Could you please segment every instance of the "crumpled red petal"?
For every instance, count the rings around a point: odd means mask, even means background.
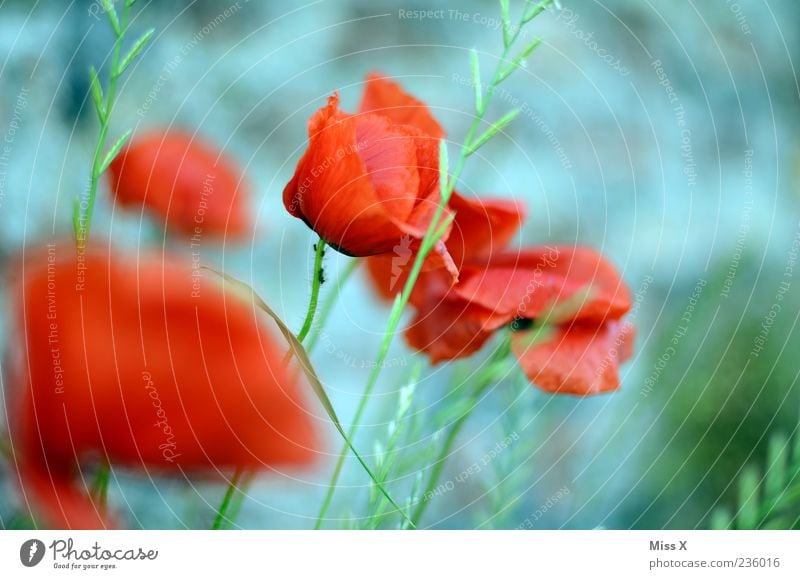
[[[599,325],[575,323],[552,327],[540,331],[536,329],[512,333],[511,347],[528,379],[538,387],[548,392],[584,396],[614,391],[619,388],[620,382],[618,373],[619,365],[631,356],[634,331],[632,324],[623,322],[612,321]]]
[[[436,301],[435,295],[431,294],[426,297],[431,303],[421,304],[414,318],[404,334],[410,347],[426,353],[430,358],[432,364],[469,356],[478,351],[491,336],[493,331],[485,328],[484,320],[486,313],[479,307],[461,302],[454,302],[446,299]]]
[[[454,191],[449,203],[449,208],[456,213],[453,228],[447,240],[447,247],[456,265],[461,268],[469,259],[478,259],[487,257],[503,249],[518,231],[527,214],[524,203],[505,198],[467,198]]]
[[[480,265],[468,266],[462,269],[459,283],[453,288],[463,299],[482,306],[510,319],[517,317],[534,319],[552,313],[551,321],[575,320],[599,323],[607,319],[618,319],[631,308],[629,291],[613,266],[598,253],[589,248],[566,246],[547,246],[523,250],[519,253],[507,252],[492,256]]]

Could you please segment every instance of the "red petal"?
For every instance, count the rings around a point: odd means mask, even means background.
[[[508,317],[536,318],[549,313],[555,305],[555,322],[572,319],[588,322],[600,323],[607,319],[618,319],[631,308],[629,291],[611,264],[593,250],[580,247],[554,246],[533,248],[517,253],[504,253],[491,256],[482,266],[468,266],[462,270],[459,283],[454,289],[463,299],[476,303]]]
[[[385,118],[375,115],[352,116],[338,110],[338,96],[329,98],[328,105],[316,113],[309,122],[310,146],[298,165],[294,176],[284,190],[284,204],[291,214],[299,217],[327,241],[345,253],[356,256],[373,255],[390,252],[404,234],[396,224],[407,220],[417,200],[419,182],[415,149],[415,139],[408,128],[392,125]]]
[[[420,308],[405,334],[408,343],[413,348],[429,355],[432,365],[442,361],[467,357],[478,351],[493,333],[486,329],[482,319],[485,314],[481,309],[471,305],[447,300],[441,300]]]
[[[379,113],[390,118],[395,123],[411,125],[417,128],[427,135],[435,139],[439,139],[445,136],[445,132],[430,112],[426,104],[403,90],[399,84],[376,72],[370,72],[365,82],[365,90],[359,110],[363,112],[370,112]]]
[[[551,328],[536,339],[536,330],[512,333],[512,349],[526,375],[531,382],[546,391],[584,396],[612,391],[619,388],[618,365],[630,356],[634,329],[630,324],[613,321],[598,326],[581,324]]]
[[[396,295],[403,290],[415,258],[415,243],[411,245],[400,243],[395,249],[392,255],[373,256],[366,258],[366,270],[373,287],[379,297],[390,303],[394,301]],[[415,306],[421,301],[420,296],[430,293],[434,293],[439,296],[444,296],[452,285],[453,279],[458,273],[451,261],[447,264],[446,255],[435,253],[428,256],[410,297],[410,303]]]
[[[469,260],[488,256],[502,249],[518,231],[527,213],[523,203],[508,199],[479,198],[469,199],[454,192],[449,203],[450,209],[456,212],[453,229],[447,241],[447,247],[456,264],[460,267]]]
[[[286,346],[277,344],[252,306],[224,291],[215,279],[186,265],[154,256],[123,256],[92,249],[79,262],[72,241],[47,253],[39,252],[24,261],[22,284],[18,291],[18,335],[25,337],[11,365],[10,395],[17,410],[12,430],[14,447],[25,463],[34,465],[62,480],[79,464],[105,456],[116,465],[180,473],[215,473],[220,469],[259,469],[271,466],[308,463],[316,441],[302,397],[281,362]]]
[[[363,115],[356,118],[356,137],[360,155],[364,162],[369,180],[385,210],[398,222],[406,222],[416,203],[419,190],[419,175],[416,152],[416,133],[401,125],[393,125],[386,119],[377,115]]]

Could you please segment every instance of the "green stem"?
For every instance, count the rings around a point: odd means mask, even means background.
[[[227,489],[213,524],[212,529],[217,530],[221,529],[223,522],[233,523],[233,520],[227,519],[226,514],[232,498],[237,488],[238,483],[243,473],[243,469],[237,468],[233,476],[230,481]]]
[[[301,344],[305,339],[312,328],[314,319],[317,309],[320,289],[324,279],[323,268],[323,261],[326,242],[320,238],[315,246],[315,256],[313,274],[313,278],[311,284],[311,293],[305,318],[302,326],[296,337]],[[284,364],[288,364],[293,354],[291,348],[284,359]]]
[[[92,495],[97,502],[102,512],[105,509],[107,500],[107,493],[110,476],[110,465],[108,461],[104,459],[99,466],[92,483]]]
[[[310,299],[303,325],[297,335],[298,342],[302,342],[307,336],[312,328],[315,315],[318,306],[320,289],[323,282],[323,263],[324,253],[326,242],[320,238],[315,247],[315,256]],[[232,505],[231,500],[243,474],[242,470],[238,469],[230,481],[212,528],[216,530],[220,529],[223,521],[234,522],[241,505],[241,499]],[[283,364],[288,365],[294,352],[290,349],[284,358]],[[244,495],[251,479],[249,475],[242,485],[241,494]]]
[[[428,253],[433,249],[437,240],[434,235],[438,228],[445,207],[464,168],[466,161],[470,154],[473,140],[484,119],[497,84],[501,81],[501,73],[505,70],[511,49],[522,28],[521,24],[516,30],[510,42],[505,47],[496,67],[481,107],[476,113],[462,145],[458,160],[452,173],[442,188],[440,203],[430,223],[402,292],[393,307],[376,360],[358,404],[348,435],[349,440],[354,440],[365,408],[379,377],[404,309],[407,304]],[[348,445],[344,444],[331,477],[326,494],[320,509],[314,529],[319,529],[330,505],[348,452]]]
[[[228,507],[226,517],[228,521],[232,522],[236,520],[240,511],[250,485],[255,474],[252,472],[243,472],[238,485],[237,492],[234,493]]]
[[[106,94],[105,109],[95,150],[92,166],[86,209],[85,214],[82,209],[80,201],[76,204],[73,220],[76,238],[80,246],[85,245],[91,224],[99,179],[101,175],[101,167],[111,118],[116,98],[117,80],[121,73],[119,69],[122,44],[127,27],[129,4],[127,1],[122,3],[122,9],[120,19],[120,30],[116,37],[112,57],[109,84]]]
[[[345,267],[343,271],[336,281],[336,286],[322,303],[317,316],[317,323],[312,326],[312,330],[309,334],[306,349],[310,355],[313,351],[320,337],[322,328],[324,328],[326,322],[339,298],[341,291],[345,283],[354,272],[360,263],[359,259],[352,259]]]
[[[510,343],[507,336],[487,362],[485,375],[480,376],[472,396],[472,404],[452,424],[439,454],[433,464],[428,482],[411,516],[412,521],[416,527],[427,507],[440,478],[447,460],[451,453],[452,447],[461,431],[477,406],[480,399],[486,391],[496,380],[495,365],[505,359],[510,352]]]

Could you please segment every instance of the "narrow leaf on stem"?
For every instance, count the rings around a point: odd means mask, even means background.
[[[115,8],[112,0],[101,0],[103,8],[106,13],[113,30],[118,37],[121,36],[122,32],[119,19]]]
[[[504,47],[507,48],[510,46],[512,38],[511,32],[510,11],[509,0],[500,0],[501,17],[502,23],[502,28]]]
[[[534,4],[529,0],[529,4],[524,13],[522,19],[522,24],[526,24],[535,18],[545,10],[552,2],[552,0],[544,0],[538,3],[539,4]]]
[[[439,144],[439,179],[440,193],[442,197],[442,203],[445,204],[448,202],[453,189],[450,185],[449,178],[449,160],[446,142],[442,139]]]
[[[496,82],[498,84],[507,78],[516,70],[521,66],[523,62],[542,42],[540,38],[536,38],[525,47],[498,75]]]
[[[129,129],[115,142],[106,154],[98,171],[98,176],[104,172],[119,153],[121,149],[131,136],[133,130]]]
[[[500,132],[514,120],[521,110],[518,109],[513,109],[501,118],[493,123],[487,130],[471,143],[469,143],[465,150],[465,155],[467,156],[471,155],[497,134]]]
[[[89,71],[90,77],[90,87],[92,100],[100,122],[103,125],[106,121],[106,109],[103,92],[96,69],[92,66]]]
[[[81,222],[82,214],[80,206],[81,202],[79,197],[77,195],[73,200],[73,214],[72,219],[73,231],[77,239],[80,241],[83,233],[82,231],[83,227],[82,228]]]
[[[478,115],[482,115],[484,111],[483,100],[483,91],[482,87],[479,63],[479,59],[477,51],[473,48],[471,51],[471,67],[472,81],[474,89],[475,101],[475,108]]]
[[[151,28],[140,37],[136,41],[128,53],[122,60],[118,68],[117,73],[119,75],[123,73],[146,45],[154,34],[155,30]]]

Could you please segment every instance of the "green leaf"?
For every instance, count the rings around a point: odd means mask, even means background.
[[[73,199],[73,212],[72,219],[73,231],[75,235],[76,240],[80,240],[79,238],[82,234],[80,222],[82,216],[80,206],[80,199],[77,195]]]
[[[479,63],[479,59],[477,51],[473,48],[470,53],[471,55],[471,71],[474,90],[476,112],[479,117],[484,113],[483,94]]]
[[[785,488],[787,482],[786,472],[787,458],[789,445],[787,440],[782,434],[776,434],[771,437],[768,449],[765,482],[765,498],[768,500],[773,500],[777,498]]]
[[[526,58],[542,43],[542,39],[537,37],[526,46],[520,53],[517,58],[521,60]]]
[[[468,145],[465,149],[465,156],[471,155],[497,134],[500,132],[514,120],[521,110],[518,109],[514,109],[496,121],[480,136]]]
[[[106,154],[100,167],[98,175],[102,174],[116,157],[119,153],[121,149],[131,136],[133,130],[129,129],[116,141]]]
[[[89,71],[90,79],[90,88],[92,100],[100,122],[101,124],[105,124],[106,120],[106,108],[102,89],[96,69],[92,66]]]
[[[516,70],[521,66],[523,62],[542,42],[541,38],[536,38],[523,48],[505,68],[501,70],[494,84],[498,84],[507,78]]]
[[[739,510],[737,518],[737,528],[741,530],[755,529],[759,521],[758,502],[759,504],[759,486],[760,478],[758,470],[752,466],[746,466],[739,480]]]
[[[348,437],[318,376],[312,364],[305,348],[281,319],[249,285],[233,277],[203,265],[203,268],[215,273],[232,286],[234,290],[248,300],[253,302],[273,320],[287,341],[299,364],[321,404],[350,449],[363,468],[383,495],[405,520],[411,522],[406,514],[393,499],[383,485],[356,450],[352,442]]]
[[[143,49],[152,37],[155,31],[155,30],[151,28],[145,32],[142,36],[137,39],[130,50],[122,60],[117,71],[117,75],[122,74]]]
[[[439,144],[439,181],[440,191],[443,197],[442,201],[445,205],[449,201],[449,197],[452,192],[449,181],[449,161],[446,142],[443,138]]]
[[[511,32],[510,11],[509,0],[500,0],[502,28],[504,47],[508,48],[511,42]]]
[[[106,13],[113,30],[118,38],[122,33],[118,16],[112,0],[101,0],[103,8]]]
[[[133,6],[136,2],[136,0],[126,0],[126,6],[129,8]]]
[[[537,4],[531,5],[532,4],[529,0],[528,6],[523,14],[522,20],[522,24],[526,24],[532,20],[544,11],[552,2],[552,0],[543,0]]]

